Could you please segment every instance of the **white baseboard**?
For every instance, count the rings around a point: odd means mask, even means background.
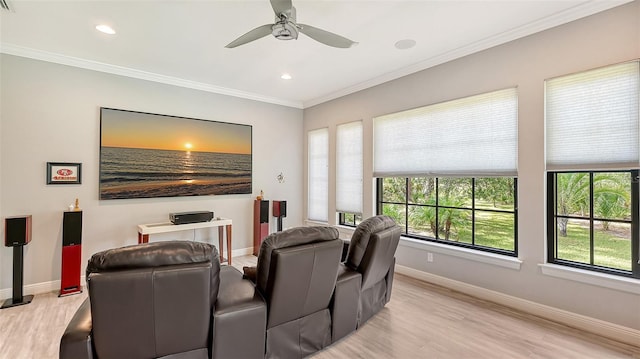
[[[640,343],[640,330],[634,329],[567,311],[533,302],[462,282],[435,275],[408,267],[400,265],[396,265],[395,269],[396,273],[403,274],[413,278],[445,287],[468,295],[512,308],[549,320],[605,337],[609,339],[631,345],[636,346]]]
[[[34,295],[51,292],[59,292],[61,288],[61,280],[56,280],[52,281],[44,282],[33,284],[23,286],[23,295]],[[0,290],[0,297],[5,299],[12,298],[13,294],[13,288],[5,288]],[[80,279],[80,284],[84,291],[86,285],[85,276],[83,275]]]
[[[232,251],[232,257],[241,256],[253,254],[253,247],[246,247],[248,248],[234,249]]]

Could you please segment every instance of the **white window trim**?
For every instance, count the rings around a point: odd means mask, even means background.
[[[538,264],[543,274],[553,277],[570,280],[592,285],[621,291],[636,294],[640,294],[640,280],[633,278],[629,278],[615,275],[576,268],[567,266],[548,263]]]
[[[443,254],[482,263],[519,271],[523,262],[519,258],[471,249],[426,241],[401,236],[399,246],[407,247],[419,250]]]

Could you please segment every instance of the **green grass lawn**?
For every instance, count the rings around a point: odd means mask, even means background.
[[[594,264],[624,270],[631,270],[631,242],[628,235],[618,234],[619,231],[612,231],[594,230]],[[589,241],[590,241],[588,229],[583,225],[570,222],[567,227],[567,237],[558,236],[558,250],[557,257],[561,259],[590,264]]]

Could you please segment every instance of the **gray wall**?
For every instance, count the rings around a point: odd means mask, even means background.
[[[360,119],[364,122],[364,217],[374,215],[375,189],[372,174],[372,117],[513,86],[518,86],[519,108],[518,192],[519,208],[519,259],[524,262],[519,270],[508,269],[444,254],[436,254],[433,263],[426,262],[425,250],[400,245],[397,254],[398,264],[509,295],[640,330],[640,295],[624,292],[543,275],[538,265],[545,262],[545,167],[544,144],[544,79],[630,60],[640,57],[640,2],[635,2],[478,53],[304,110],[304,131],[329,126],[330,134],[330,172],[329,205],[330,213],[335,213],[335,125]],[[330,215],[330,222],[335,223],[335,217]]]
[[[84,214],[82,271],[90,254],[104,249],[137,243],[137,224],[167,222],[169,213],[193,210],[213,210],[217,216],[233,219],[233,249],[240,252],[252,246],[253,200],[262,188],[267,199],[288,199],[288,217],[284,220],[287,227],[301,224],[302,201],[302,110],[172,86],[7,55],[1,55],[0,166],[0,217],[27,214],[33,215],[33,240],[25,249],[25,286],[60,280],[62,212],[78,197]],[[253,125],[253,195],[238,195],[99,201],[98,194],[100,128],[99,110],[100,106],[123,109]],[[82,185],[46,185],[46,162],[82,162]],[[12,283],[12,249],[1,246],[0,254],[0,292],[9,294]],[[198,230],[195,234],[189,231],[155,236],[158,241],[178,236],[187,239],[193,238],[217,244],[217,230]],[[287,180],[280,184],[275,177],[282,171]],[[276,227],[272,219],[272,231]]]

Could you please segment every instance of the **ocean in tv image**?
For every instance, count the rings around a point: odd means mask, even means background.
[[[100,199],[118,199],[187,196],[238,194],[251,194],[252,172],[251,137],[251,126],[126,111],[101,108],[100,191]]]

